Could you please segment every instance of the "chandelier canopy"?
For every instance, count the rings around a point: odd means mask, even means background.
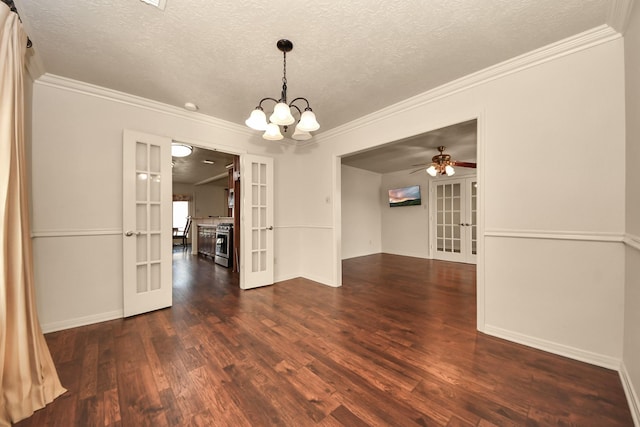
[[[292,113],[292,109],[299,117],[292,138],[300,141],[312,138],[311,132],[318,130],[320,126],[317,121],[307,99],[303,97],[297,97],[287,104],[286,54],[293,49],[293,43],[287,39],[282,39],[277,42],[277,48],[283,52],[283,72],[281,97],[277,100],[270,97],[263,98],[255,109],[251,113],[249,117],[245,122],[247,126],[255,130],[264,131],[263,138],[269,140],[279,140],[284,139],[279,126],[281,125],[285,133],[289,126],[295,124],[296,120]],[[275,106],[268,122],[262,105],[267,100],[275,102]],[[300,107],[294,104],[299,101],[303,101],[306,105]]]

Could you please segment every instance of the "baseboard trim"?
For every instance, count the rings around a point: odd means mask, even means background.
[[[280,275],[276,277],[274,277],[274,284],[278,284],[279,282],[283,282],[285,281],[294,279],[300,277],[300,275],[298,274],[292,273],[290,274]]]
[[[326,286],[333,287],[340,287],[340,285],[337,285],[324,277],[317,276],[313,275],[306,275],[302,276],[299,276],[305,279],[313,281]]]
[[[616,371],[620,371],[621,360],[616,358],[595,353],[569,346],[546,340],[511,331],[490,325],[485,325],[483,331],[485,334],[500,338],[534,348],[547,352],[565,357]]]
[[[124,316],[123,310],[114,310],[116,311],[107,312],[83,317],[75,318],[57,322],[46,323],[41,325],[43,333],[50,333],[82,326],[123,318]]]
[[[626,365],[622,361],[619,373],[625,394],[627,398],[628,403],[635,426],[640,427],[640,398],[636,392],[631,379],[626,368]]]

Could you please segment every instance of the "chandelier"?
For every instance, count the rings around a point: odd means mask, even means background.
[[[441,153],[432,157],[432,164],[425,170],[430,176],[434,177],[439,174],[444,175],[451,176],[455,174],[455,171],[452,165],[451,156],[448,154],[442,154],[447,147],[439,146],[437,150]]]
[[[281,97],[277,100],[270,97],[263,98],[252,112],[249,117],[245,122],[247,126],[255,130],[264,131],[263,138],[267,140],[282,140],[283,136],[280,130],[281,125],[285,133],[289,126],[297,122],[292,114],[292,110],[298,114],[299,118],[292,136],[293,139],[301,141],[310,139],[312,136],[310,132],[318,130],[320,126],[317,121],[307,99],[302,97],[297,97],[287,104],[286,54],[293,49],[293,43],[287,39],[282,39],[277,42],[277,48],[283,52],[283,72]],[[270,115],[268,123],[262,104],[267,100],[275,102],[273,113]],[[304,101],[305,105],[303,110],[298,106],[294,104],[299,101]]]

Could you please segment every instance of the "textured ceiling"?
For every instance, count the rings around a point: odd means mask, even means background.
[[[303,96],[308,98],[324,131],[478,70],[607,22],[612,0],[352,0],[343,2],[332,0],[236,0],[232,1],[168,0],[164,11],[134,0],[15,0],[25,26],[46,72],[133,94],[177,106],[189,101],[198,104],[202,113],[242,125],[261,97],[279,97],[282,73],[282,55],[274,45],[279,38],[288,38],[294,42],[294,50],[287,56],[289,97]]]
[[[353,0],[341,2],[333,0],[238,0],[232,1],[168,0],[164,12],[137,0],[15,0],[25,27],[47,72],[181,107],[187,102],[198,104],[201,113],[242,125],[261,97],[280,97],[283,55],[274,47],[278,38],[292,39],[295,48],[287,57],[289,100],[301,95],[309,99],[321,125],[320,133],[468,74],[605,23],[622,0]],[[474,122],[436,131],[343,159],[343,163],[382,173],[408,169],[412,164],[428,162],[438,145],[444,145],[455,160],[475,161],[476,130]],[[175,182],[199,182],[204,175],[219,174],[199,161],[197,153],[177,163]]]
[[[445,153],[451,155],[452,160],[468,162],[476,162],[477,140],[477,120],[472,120],[440,129],[389,144],[370,150],[343,157],[342,164],[379,173],[387,173],[411,169],[420,169],[414,165],[421,165],[431,162],[431,158],[438,154],[437,146],[446,146]]]
[[[192,154],[186,157],[173,157],[172,181],[176,183],[205,185],[209,183],[220,186],[228,187],[228,170],[226,166],[233,163],[235,155],[194,147]],[[206,160],[213,161],[213,164],[207,164],[203,162]]]

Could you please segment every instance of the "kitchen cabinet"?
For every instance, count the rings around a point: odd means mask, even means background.
[[[198,224],[198,254],[200,254],[214,258],[215,256],[216,225],[210,224]]]

